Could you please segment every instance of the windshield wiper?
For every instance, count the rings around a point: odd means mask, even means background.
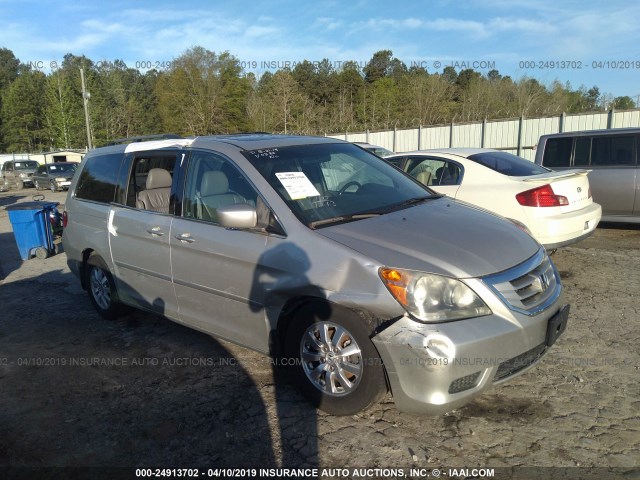
[[[392,206],[387,209],[387,213],[395,211],[427,201],[441,198],[445,195],[439,194],[431,194],[433,195],[411,198],[399,203]]]
[[[359,213],[348,215],[338,216],[320,220],[308,223],[308,226],[313,229],[317,228],[317,227],[331,224],[344,223],[348,222],[362,219],[369,218],[381,215],[381,213],[373,212],[368,213]]]
[[[424,201],[437,199],[441,198],[445,195],[439,194],[432,194],[432,195],[420,197],[412,198],[405,201],[399,204],[398,206],[407,206],[414,205],[420,203]]]

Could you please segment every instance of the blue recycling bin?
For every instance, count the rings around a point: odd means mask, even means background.
[[[53,234],[49,219],[49,212],[60,204],[55,202],[33,201],[15,204],[6,207],[13,230],[15,239],[22,259],[27,261],[32,255],[36,255],[40,258],[45,258],[49,255],[54,252]]]

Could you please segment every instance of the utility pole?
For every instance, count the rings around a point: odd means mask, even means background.
[[[92,144],[90,122],[88,108],[88,102],[90,98],[90,93],[86,91],[84,76],[83,68],[80,68],[81,79],[82,93],[84,107],[85,119],[87,134],[88,146],[88,150],[92,150],[93,148]]]

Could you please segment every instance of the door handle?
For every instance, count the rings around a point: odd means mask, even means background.
[[[150,234],[153,236],[163,236],[164,234],[165,233],[160,231],[160,227],[154,227],[146,232]]]
[[[195,240],[191,235],[190,233],[182,233],[184,234],[176,235],[175,238],[182,242],[189,243],[193,243]]]

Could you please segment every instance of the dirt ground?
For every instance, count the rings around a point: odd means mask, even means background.
[[[397,412],[390,396],[378,405],[356,416],[332,417],[310,407],[261,354],[209,337],[154,315],[134,312],[115,322],[103,321],[93,310],[77,279],[68,270],[64,253],[44,260],[20,261],[5,206],[18,201],[31,200],[34,189],[0,193],[0,477],[42,477],[43,467],[93,467],[88,477],[107,467],[126,467],[122,470],[108,470],[108,477],[136,478],[134,468],[367,468],[366,476],[392,477],[394,472],[370,469],[415,468],[414,478],[434,476],[465,478],[483,474],[451,469],[495,469],[495,478],[640,478],[640,227],[608,224],[582,243],[559,251],[553,257],[562,277],[571,311],[568,329],[537,368],[489,391],[468,406],[438,417],[417,417]],[[63,468],[52,472],[69,479],[82,470]],[[63,202],[67,194],[46,192],[47,199]]]

